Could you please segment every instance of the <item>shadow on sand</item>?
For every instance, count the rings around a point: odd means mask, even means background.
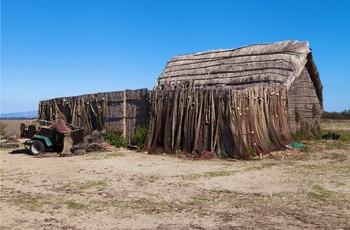
[[[9,154],[24,154],[31,155],[29,150],[27,149],[21,149],[17,150],[14,150],[9,152]]]

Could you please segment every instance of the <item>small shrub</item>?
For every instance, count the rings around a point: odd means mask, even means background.
[[[300,148],[301,153],[302,152],[307,152],[305,153],[310,152],[311,148],[310,150],[310,146],[306,145]]]
[[[107,134],[107,142],[112,145],[116,146],[118,148],[123,147],[127,147],[127,143],[124,137],[119,133],[115,131],[109,131]]]
[[[248,147],[247,150],[247,152],[249,155],[254,157],[257,156],[256,150],[252,147]]]
[[[228,154],[224,151],[223,150],[219,152],[219,156],[222,158],[228,158]]]
[[[8,125],[0,121],[0,135],[4,137],[6,136],[6,134],[5,130],[7,126]]]
[[[271,140],[268,140],[268,145],[272,148],[276,147],[275,143]]]
[[[137,126],[135,133],[133,137],[133,142],[137,145],[137,149],[140,150],[144,145],[147,135],[147,131],[148,131],[147,127],[143,127],[139,126],[138,128]]]

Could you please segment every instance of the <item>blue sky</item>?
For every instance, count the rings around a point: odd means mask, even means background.
[[[324,89],[324,110],[329,111],[342,111],[350,108],[350,0],[327,1],[317,0],[301,1],[242,1],[224,0],[202,1],[180,0],[175,1],[107,0],[1,0],[1,113],[7,113],[38,110],[38,101],[56,97],[71,96],[101,92],[118,91],[126,89],[152,88],[157,78],[171,58],[176,55],[205,51],[215,49],[229,49],[253,44],[274,42],[288,40],[309,41]]]

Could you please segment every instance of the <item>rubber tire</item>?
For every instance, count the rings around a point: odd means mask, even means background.
[[[32,155],[36,155],[45,153],[45,145],[40,141],[34,140],[30,145],[30,149],[29,147],[30,152]]]
[[[53,145],[53,150],[58,153],[61,153],[63,150],[63,146],[59,146],[55,145],[54,147]]]

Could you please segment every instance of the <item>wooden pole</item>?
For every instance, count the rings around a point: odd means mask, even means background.
[[[126,108],[127,110],[126,99],[126,90],[124,90],[123,97],[123,137],[126,138],[127,132],[127,113]]]

